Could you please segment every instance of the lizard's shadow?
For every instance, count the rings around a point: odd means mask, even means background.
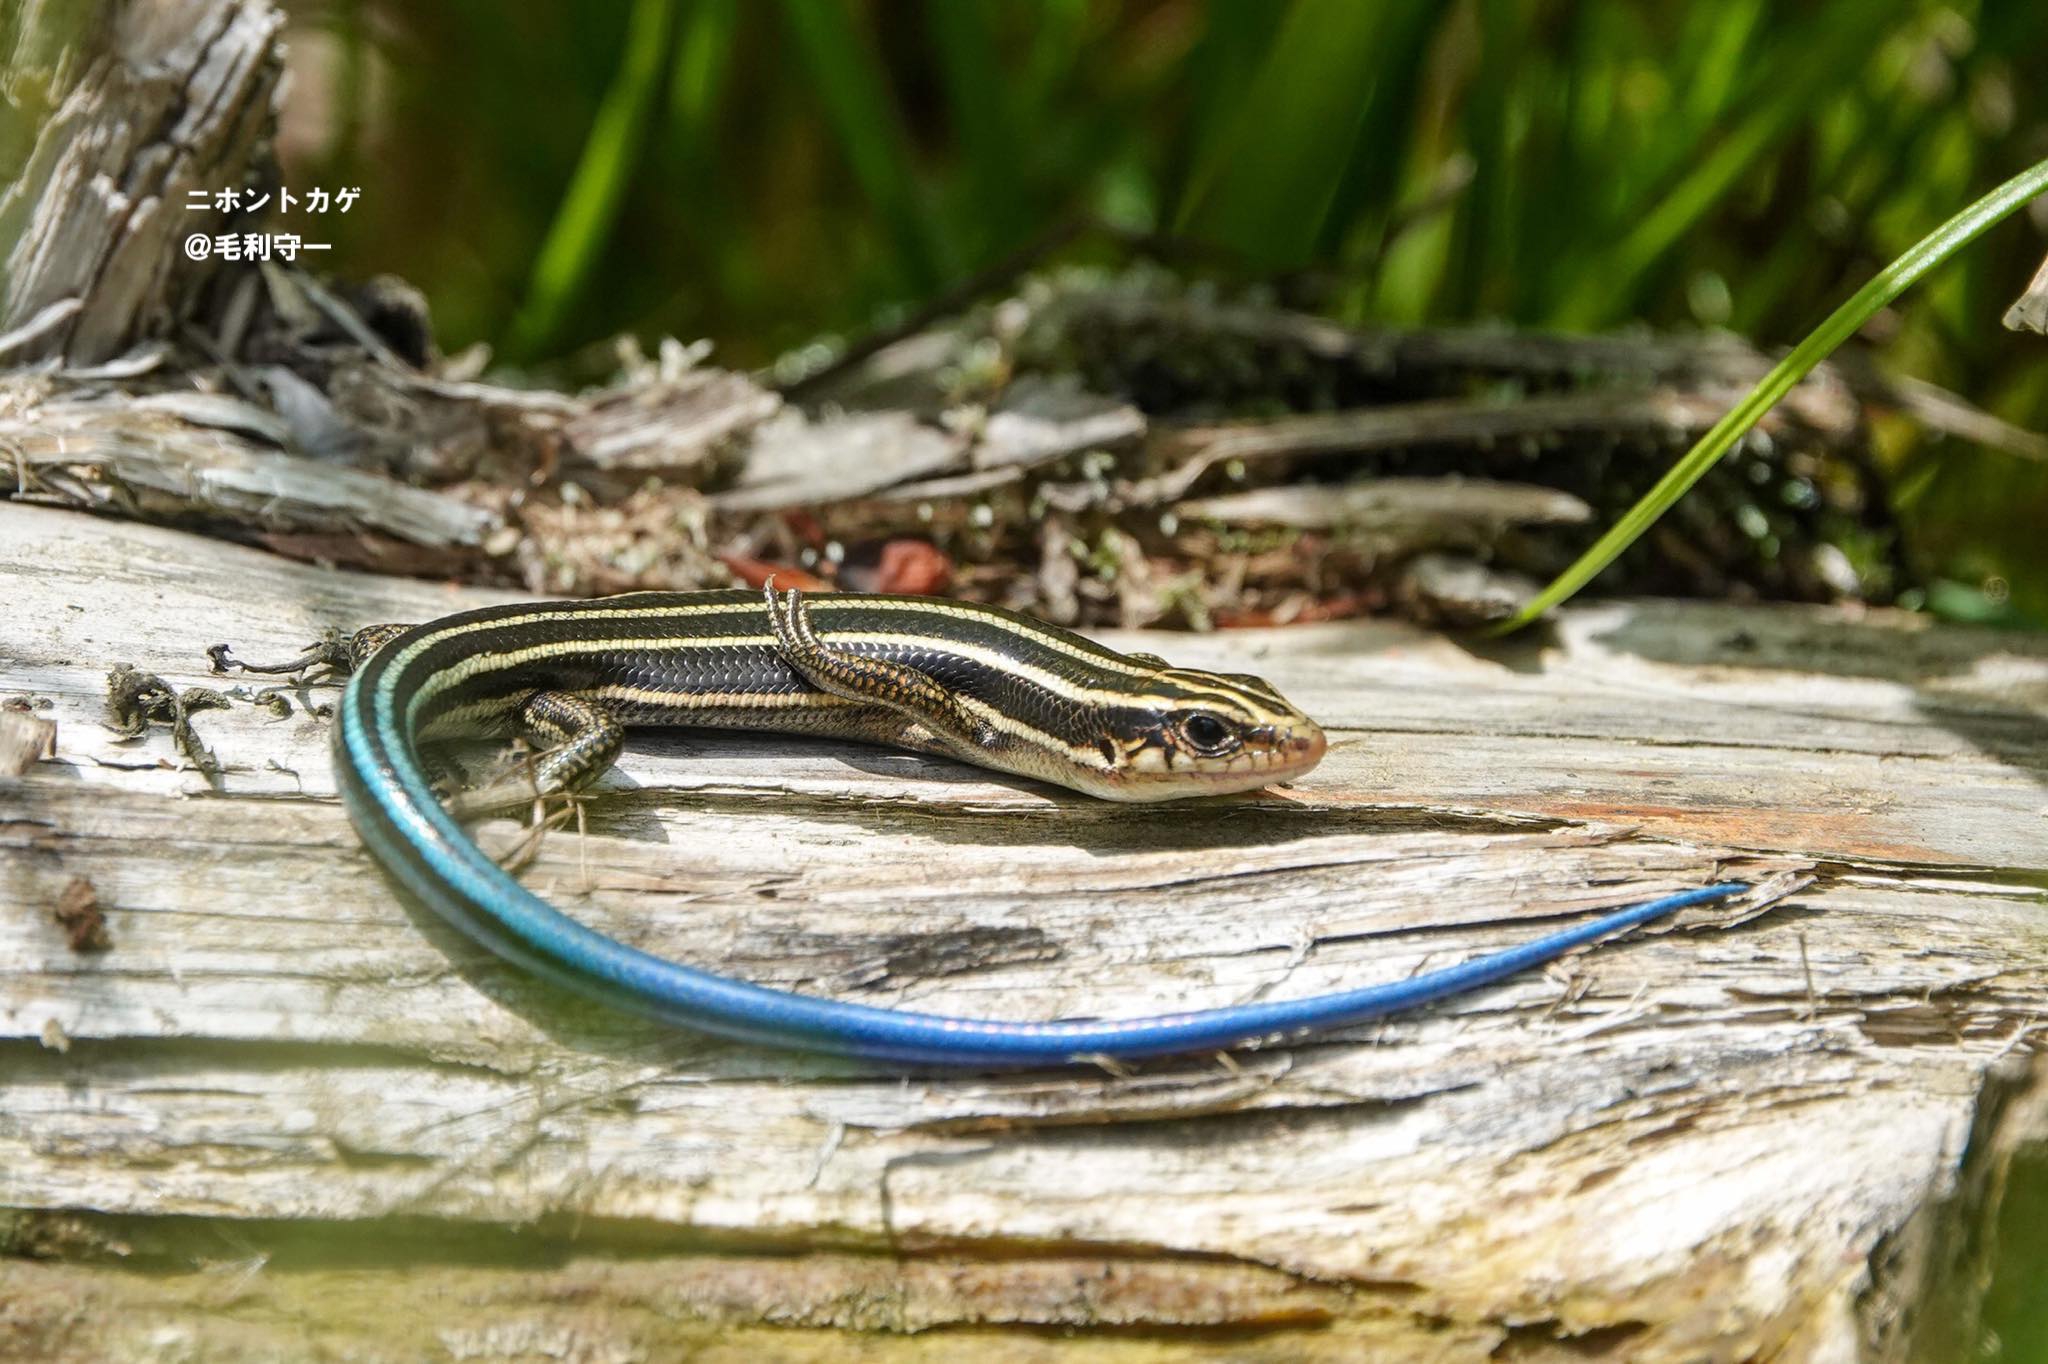
[[[585,814],[591,831],[638,842],[668,843],[694,810],[734,812],[771,808],[885,837],[913,830],[920,839],[962,845],[1057,846],[1100,857],[1147,851],[1234,850],[1347,834],[1447,831],[1471,833],[1540,832],[1558,821],[1399,805],[1332,804],[1278,790],[1154,803],[1115,803],[946,760],[879,748],[850,750],[843,744],[774,735],[677,735],[635,732],[623,767],[606,774]],[[759,771],[763,755],[807,747],[828,752],[852,771],[902,782],[912,794],[761,792],[737,774]],[[631,775],[635,753],[646,755],[657,769],[685,762],[701,777],[729,764],[737,777],[728,789],[682,791],[642,782]],[[926,785],[938,792],[948,787],[1001,788],[1006,794],[989,804],[917,799],[915,788]]]

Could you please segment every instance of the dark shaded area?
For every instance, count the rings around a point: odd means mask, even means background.
[[[2034,1146],[2016,1156],[2010,1169],[1995,1232],[1999,1252],[1985,1302],[1980,1359],[2025,1364],[2048,1359],[2048,1287],[2040,1267],[2048,1265],[2048,1146]]]

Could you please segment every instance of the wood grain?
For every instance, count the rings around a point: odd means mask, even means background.
[[[869,1002],[1008,1017],[1151,1012],[1386,980],[1518,940],[1559,916],[1713,878],[1811,870],[1819,881],[1744,923],[1707,913],[1450,1005],[1304,1045],[1115,1074],[910,1075],[644,1026],[531,981],[394,901],[339,811],[314,687],[282,718],[242,700],[192,721],[225,770],[197,772],[161,728],[124,742],[99,722],[106,670],[127,661],[180,687],[245,685],[207,675],[205,645],[279,658],[329,627],[442,614],[489,594],[319,570],[170,530],[0,505],[0,694],[47,702],[58,752],[0,788],[0,1200],[11,1221],[0,1284],[37,1342],[90,1358],[172,1323],[202,1351],[295,1354],[307,1337],[507,1355],[552,1340],[572,1358],[627,1358],[740,1341],[776,1322],[792,1358],[856,1340],[875,1358],[932,1354],[932,1328],[985,1332],[990,1357],[1037,1358],[1048,1342],[1021,1329],[1118,1323],[1079,1353],[1133,1359],[1147,1333],[1228,1328],[1254,1358],[1478,1358],[1504,1348],[1629,1359],[1904,1358],[1931,1248],[1989,1216],[1971,1154],[2014,1149],[2039,1113],[2015,1095],[2048,989],[2040,884],[2048,859],[2048,646],[1878,614],[1630,603],[1568,613],[1550,640],[1474,648],[1406,626],[1358,624],[1120,640],[1192,663],[1261,671],[1333,728],[1332,756],[1295,789],[1189,807],[1118,808],[910,755],[761,736],[643,735],[592,806],[589,837],[551,836],[526,879],[593,924],[647,948],[751,979]],[[433,1321],[342,1326],[343,1304],[400,1284],[448,1289]],[[114,947],[78,954],[49,913],[74,877],[94,887]]]

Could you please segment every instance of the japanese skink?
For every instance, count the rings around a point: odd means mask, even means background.
[[[500,956],[608,1004],[731,1038],[914,1065],[1003,1067],[1115,1061],[1225,1049],[1314,1033],[1443,1000],[1516,974],[1608,936],[1747,888],[1737,882],[1708,885],[1614,910],[1506,950],[1412,977],[1335,993],[1146,1017],[1026,1022],[951,1017],[857,1004],[754,985],[655,956],[594,931],[546,903],[478,847],[435,793],[418,745],[450,736],[519,732],[538,750],[510,794],[529,797],[574,792],[612,765],[629,726],[695,726],[837,736],[943,755],[1116,801],[1154,801],[1258,789],[1306,774],[1325,754],[1323,730],[1260,678],[1172,667],[1153,655],[1126,654],[1009,610],[942,599],[773,590],[636,594],[587,601],[478,608],[421,625],[369,627],[271,672],[319,661],[351,673],[333,735],[344,803],[369,850],[405,891]],[[509,803],[504,790],[460,798],[459,810]]]

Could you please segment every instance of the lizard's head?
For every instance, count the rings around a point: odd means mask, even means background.
[[[1121,801],[1156,801],[1253,790],[1297,778],[1317,766],[1328,743],[1321,727],[1259,677],[1163,666],[1126,701],[1102,707],[1096,761],[1087,764],[1091,793]]]

